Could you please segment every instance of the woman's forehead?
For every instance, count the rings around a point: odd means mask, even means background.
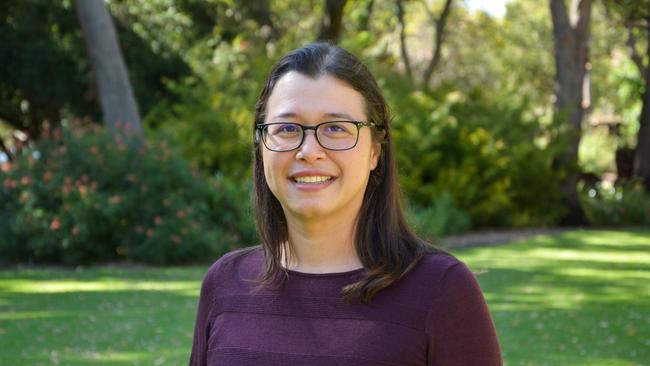
[[[335,77],[325,74],[313,78],[297,72],[293,71],[281,77],[277,82],[269,98],[267,106],[267,118],[272,119],[290,118],[295,119],[313,119],[332,118],[352,120],[365,120],[365,104],[364,97],[345,82]]]

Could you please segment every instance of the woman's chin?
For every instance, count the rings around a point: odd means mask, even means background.
[[[333,210],[325,205],[321,204],[316,204],[312,203],[299,205],[293,205],[290,209],[291,214],[296,218],[303,220],[312,220],[323,219],[333,214],[332,212]]]

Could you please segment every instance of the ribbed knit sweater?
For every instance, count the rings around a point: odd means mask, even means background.
[[[342,300],[341,291],[343,287],[358,280],[363,275],[364,269],[338,273],[316,274],[288,271],[289,277],[280,288],[254,290],[256,284],[248,280],[256,279],[264,267],[263,250],[257,249],[224,265],[233,252],[227,254],[211,266],[202,282],[190,362],[190,366],[271,365],[405,366],[502,365],[497,335],[481,290],[472,272],[456,258],[440,254],[428,254],[397,283],[379,292],[368,305],[361,302],[350,304]]]

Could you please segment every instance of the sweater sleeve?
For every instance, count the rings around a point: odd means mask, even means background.
[[[489,366],[502,366],[502,359],[496,331],[480,287],[473,273],[461,261],[449,266],[441,281],[440,294],[427,318],[427,327],[429,334],[428,366],[453,366],[457,365],[470,366],[474,365]]]
[[[215,294],[215,273],[217,270],[218,261],[207,272],[202,282],[194,331],[192,348],[189,363],[190,366],[203,366],[207,365],[207,358],[209,331],[210,327],[209,320]]]

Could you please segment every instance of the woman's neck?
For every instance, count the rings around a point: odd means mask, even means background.
[[[310,273],[322,273],[343,272],[363,267],[355,251],[355,224],[356,220],[337,217],[329,220],[302,220],[289,216],[287,218],[289,242],[289,264],[284,263],[283,255],[283,266],[291,270]]]

